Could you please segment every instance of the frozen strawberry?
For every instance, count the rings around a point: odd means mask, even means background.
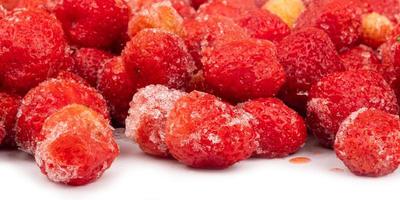
[[[238,101],[246,100],[254,98],[269,97],[274,96],[285,82],[286,77],[284,69],[277,58],[275,45],[269,41],[252,39],[243,39],[235,41],[226,42],[204,49],[202,62],[204,66],[204,74],[206,82],[221,96],[229,100]]]
[[[177,100],[181,97],[185,95],[185,93],[177,90],[171,89],[161,85],[150,85],[141,89],[134,95],[130,104],[129,115],[126,121],[126,130],[125,135],[132,140],[134,140],[146,154],[162,157],[168,157],[169,155],[168,149],[165,143],[165,136],[167,115],[169,114]]]
[[[105,63],[104,68],[99,72],[98,77],[98,81],[97,88],[103,95],[107,101],[109,106],[111,115],[114,122],[117,126],[123,126],[128,113],[129,103],[137,89],[137,85],[136,80],[131,77],[127,71],[123,62],[120,57],[115,57]]]
[[[264,10],[256,9],[248,12],[237,20],[237,23],[248,31],[252,37],[256,38],[261,39],[269,40],[275,42],[282,40],[285,37],[290,34],[290,30],[288,26],[278,17]]]
[[[137,34],[127,45],[122,54],[128,73],[132,74],[138,81],[140,88],[152,84],[161,84],[166,85],[172,88],[184,88],[189,82],[191,74],[196,69],[192,58],[188,52],[183,40],[176,35],[175,34],[158,29],[145,29]]]
[[[290,27],[292,28],[300,15],[305,9],[305,7],[302,0],[267,0],[263,6],[262,8],[276,15]]]
[[[368,4],[369,8],[373,10],[372,11],[384,16],[388,18],[393,22],[391,23],[398,24],[400,21],[400,12],[399,14],[400,6],[400,1],[396,0],[364,0],[363,2],[366,4]]]
[[[392,37],[385,43],[380,47],[380,54],[384,68],[383,72],[381,72],[397,94],[398,100],[400,103],[400,32]]]
[[[255,5],[254,0],[244,0],[246,1],[240,0],[211,0],[206,3],[200,6],[198,10],[198,15],[200,16],[217,15],[224,16],[229,18],[236,19],[241,16],[248,11],[251,10],[257,9]]]
[[[141,10],[148,9],[152,4],[157,3],[168,1],[170,2],[172,6],[181,16],[185,18],[188,17],[192,17],[197,13],[191,5],[191,0],[132,0],[135,8],[135,10]]]
[[[371,109],[363,108],[351,114],[341,125],[336,137],[335,144],[335,151],[337,155],[354,174],[362,176],[370,176],[374,177],[383,176],[391,173],[397,169],[400,163],[400,120],[398,115],[392,115],[376,109]]]
[[[168,116],[166,128],[167,131],[165,140],[171,155],[179,161],[188,166],[196,168],[226,168],[234,164],[251,156],[255,149],[255,140],[256,134],[251,125],[252,116],[241,109],[237,110],[232,106],[223,102],[216,97],[205,93],[195,91],[181,98],[176,102],[174,107]]]
[[[293,110],[288,107],[281,101],[275,98],[267,98],[265,99],[260,99],[249,101],[239,105],[239,107],[254,116],[254,127],[258,136],[260,136],[255,140],[258,142],[258,146],[253,155],[260,157],[273,158],[285,157],[296,152],[305,144],[307,136],[307,132],[305,123],[302,117]]]
[[[360,70],[358,71],[350,71],[335,73],[325,77],[311,87],[307,109],[307,116],[308,126],[323,146],[332,147],[338,129],[343,120],[352,113],[363,107],[380,109],[392,114],[399,114],[399,108],[395,94],[389,85],[379,73],[371,71]]]
[[[76,104],[71,104],[59,110],[47,118],[41,131],[41,135],[46,136],[44,140],[39,143],[35,155],[35,159],[43,174],[45,174],[51,181],[71,185],[84,185],[92,182],[98,179],[110,166],[119,153],[119,149],[113,137],[113,129],[103,115],[85,106]]]
[[[393,23],[386,17],[377,13],[373,12],[362,17],[362,37],[363,43],[375,48],[379,47],[382,44],[387,41],[393,29]]]
[[[301,113],[305,113],[305,108],[309,89],[312,84],[329,73],[340,71],[344,71],[344,67],[335,49],[335,48],[328,35],[321,30],[316,28],[305,28],[294,32],[281,41],[278,46],[278,56],[287,73],[287,82],[280,94],[282,98],[290,107],[294,108]]]
[[[197,69],[195,73],[191,78],[188,91],[197,90],[211,93],[215,93],[209,84],[205,82],[203,67],[203,63],[201,61],[202,56],[201,54],[201,50],[209,46],[213,46],[216,40],[222,40],[226,41],[242,39],[246,39],[250,37],[246,31],[231,19],[226,17],[220,16],[205,16],[201,17],[198,17],[194,19],[186,19],[184,24],[186,32],[186,34],[184,38],[189,52],[192,56],[195,62]]]
[[[0,84],[9,90],[15,91],[22,94],[26,93],[30,89],[46,79],[50,76],[54,76],[61,69],[66,68],[65,63],[68,50],[61,25],[54,16],[45,11],[28,9],[17,9],[12,12],[0,20],[0,51]]]
[[[323,0],[321,1],[317,1],[313,3],[305,10],[296,23],[296,28],[313,27],[319,28],[325,31],[330,37],[338,50],[341,51],[356,45],[361,36],[361,16],[365,11],[365,7],[360,0]]]
[[[70,79],[66,80],[62,79],[51,79],[40,84],[36,87],[29,91],[27,95],[23,99],[17,118],[16,133],[16,141],[20,149],[29,153],[34,153],[37,143],[44,140],[46,138],[41,133],[42,126],[47,117],[48,117],[64,106],[74,103],[81,104],[89,107],[100,113],[104,118],[109,119],[109,116],[106,102],[100,94],[94,89]]]
[[[163,2],[151,4],[149,8],[144,9],[135,14],[129,22],[128,33],[131,38],[133,37],[141,31],[145,29],[154,28],[160,29],[182,36],[184,35],[183,23],[183,19],[172,6],[169,1],[163,1]]]
[[[224,40],[235,40],[243,38],[250,38],[245,29],[244,29],[237,24],[231,19],[226,17],[218,16],[207,16],[203,17],[198,17],[194,19],[187,19],[184,21],[184,25],[186,32],[184,39],[190,53],[195,61],[197,67],[200,69],[202,68],[201,57],[200,52],[203,47],[213,45],[214,41],[218,39],[224,38]]]
[[[3,146],[11,147],[15,147],[16,146],[15,141],[15,133],[14,129],[16,121],[17,112],[21,102],[21,98],[18,96],[2,92],[0,92],[0,123],[0,127],[3,131],[0,130],[0,143]]]
[[[77,74],[83,78],[92,86],[96,86],[97,82],[97,77],[98,71],[100,71],[103,67],[105,62],[113,57],[112,55],[104,51],[92,48],[82,48],[78,50],[77,50],[74,55],[75,64],[74,69],[73,71]]]
[[[342,53],[340,56],[343,62],[346,69],[347,70],[371,70],[380,72],[382,66],[378,57],[372,48],[369,47],[364,45],[360,45],[358,46],[353,48],[347,51]]]
[[[85,47],[107,48],[112,46],[116,43],[120,41],[123,36],[126,32],[130,15],[130,11],[125,1],[117,0],[87,0],[83,1],[79,0],[56,0],[53,10],[57,17],[62,23],[63,27],[70,42],[77,45]]]

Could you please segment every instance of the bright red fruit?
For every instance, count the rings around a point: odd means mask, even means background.
[[[285,37],[290,34],[290,30],[287,24],[284,23],[280,18],[273,14],[265,10],[257,9],[248,12],[238,19],[237,23],[248,31],[251,36],[255,38],[269,40],[275,42],[277,42],[281,40]]]
[[[275,45],[269,41],[252,39],[244,39],[229,42],[223,41],[213,46],[203,49],[203,57],[202,61],[204,66],[204,75],[206,83],[210,85],[219,95],[227,99],[235,101],[241,101],[254,98],[269,97],[274,96],[285,82],[286,75],[284,69],[278,59]]]
[[[128,73],[122,60],[120,57],[116,57],[104,63],[104,68],[99,72],[98,77],[98,81],[97,88],[103,95],[109,105],[110,111],[114,124],[118,126],[123,126],[128,113],[129,105],[130,100],[131,101],[132,97],[137,90],[137,83],[135,79]]]
[[[399,33],[395,33],[389,40],[380,47],[380,55],[382,60],[383,68],[382,72],[385,78],[395,91],[397,95],[398,100],[400,103],[400,31]]]
[[[184,37],[185,43],[187,47],[195,62],[198,69],[202,69],[203,67],[201,60],[201,52],[202,48],[208,46],[213,45],[214,41],[222,38],[225,40],[233,40],[250,37],[246,31],[231,19],[226,17],[218,16],[207,16],[203,17],[198,17],[194,19],[185,19],[184,24],[186,34]]]
[[[296,23],[296,28],[313,27],[319,28],[323,30],[328,34],[339,51],[349,48],[357,44],[361,36],[361,16],[365,11],[365,5],[359,0],[322,0],[320,1],[316,1],[310,4],[306,10],[300,16]]]
[[[14,147],[16,146],[15,141],[15,131],[14,129],[16,121],[17,112],[21,102],[21,98],[18,96],[2,92],[0,92],[0,130],[0,143],[3,146],[10,147]]]
[[[252,0],[245,0],[247,1],[239,0],[241,1],[235,0],[211,0],[199,7],[198,12],[198,16],[218,15],[234,19],[236,19],[241,16],[245,13],[250,10],[257,9],[254,1]]]
[[[347,71],[348,70],[367,70],[380,71],[382,67],[381,63],[377,55],[373,49],[367,46],[363,45],[359,45],[359,46],[353,48],[347,51],[342,53],[340,56],[344,65]]]
[[[234,164],[251,156],[256,147],[255,142],[256,134],[252,127],[250,122],[253,118],[250,114],[243,111],[223,102],[215,96],[208,94],[195,91],[177,100],[167,119],[167,131],[165,139],[167,145],[172,156],[184,164],[196,168],[226,168]]]
[[[332,42],[327,34],[322,30],[315,28],[305,28],[293,32],[279,43],[278,48],[278,56],[282,65],[285,69],[287,74],[287,81],[280,95],[285,102],[291,107],[296,109],[300,113],[305,113],[306,103],[310,86],[321,78],[331,73],[345,70],[342,62]]]
[[[191,75],[195,69],[195,65],[192,58],[188,52],[183,40],[178,35],[158,29],[146,29],[136,34],[127,45],[122,54],[122,57],[129,73],[137,79],[140,87],[143,87],[152,84],[162,84],[175,89],[185,88],[190,80]]]
[[[119,149],[113,137],[113,129],[103,115],[82,105],[74,104],[62,108],[47,118],[40,133],[46,138],[39,143],[35,155],[35,159],[43,174],[45,174],[51,181],[71,185],[83,185],[94,181],[100,177],[110,166],[119,153]]]
[[[54,16],[45,11],[33,9],[16,9],[0,20],[0,52],[0,83],[8,90],[15,91],[24,95],[27,91],[46,79],[50,76],[54,76],[62,69],[69,67],[65,64],[68,50],[61,25]]]
[[[252,100],[239,105],[239,107],[254,116],[253,125],[258,135],[257,141],[259,145],[253,155],[259,157],[274,158],[284,157],[296,152],[305,144],[307,136],[307,131],[305,123],[302,117],[293,110],[288,107],[281,101],[275,98],[267,98],[263,99]]]
[[[98,73],[103,67],[105,62],[113,57],[112,55],[104,51],[96,49],[90,48],[82,48],[78,50],[77,50],[73,56],[75,61],[74,72],[86,80],[91,86],[95,87],[97,83],[97,77]]]
[[[400,163],[400,120],[398,115],[392,115],[379,110],[363,108],[351,114],[341,125],[336,137],[335,144],[335,151],[337,155],[354,174],[362,176],[373,176],[371,177],[383,176],[391,173],[397,169]]]
[[[359,70],[331,74],[323,78],[318,82],[314,84],[310,91],[309,99],[307,109],[307,116],[308,126],[323,146],[332,147],[338,129],[343,120],[352,113],[363,107],[380,109],[392,114],[399,114],[399,108],[394,91],[390,87],[389,85],[379,73],[371,71]]]
[[[156,156],[163,157],[168,157],[169,155],[168,149],[165,143],[166,127],[167,116],[173,108],[176,101],[181,97],[185,95],[185,93],[177,90],[171,89],[161,85],[150,85],[139,90],[134,96],[130,104],[129,115],[126,121],[126,130],[125,135],[132,140],[134,140],[145,153]]]
[[[40,133],[44,122],[48,117],[64,106],[74,103],[85,105],[100,113],[104,118],[109,119],[109,115],[106,102],[102,96],[94,89],[71,79],[51,79],[40,84],[36,87],[29,91],[27,95],[23,99],[17,118],[16,133],[16,141],[20,149],[30,153],[34,153],[37,143],[44,140],[45,136]]]
[[[120,0],[56,0],[54,8],[51,8],[57,17],[62,23],[63,27],[70,42],[77,45],[85,47],[107,48],[112,46],[116,43],[120,42],[122,37],[126,34],[130,14],[130,10],[125,2]]]
[[[183,23],[184,19],[178,13],[174,8],[170,1],[162,1],[161,2],[152,4],[138,11],[132,18],[129,22],[128,33],[131,38],[133,37],[141,31],[145,29],[153,28],[158,29],[162,29],[162,30],[177,34],[177,35],[182,36],[184,35]]]
[[[171,2],[172,7],[183,17],[192,17],[197,13],[191,5],[191,0],[169,0],[167,1]],[[135,11],[136,10],[145,10],[151,6],[152,4],[162,2],[168,0],[130,0],[133,1]]]

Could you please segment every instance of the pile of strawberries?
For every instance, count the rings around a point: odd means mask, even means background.
[[[17,148],[33,155],[42,172],[52,181],[72,185],[83,185],[98,179],[120,153],[113,135],[113,127],[126,127],[125,135],[137,143],[144,152],[153,156],[172,157],[189,167],[223,169],[250,157],[279,158],[294,154],[305,145],[308,132],[313,134],[323,146],[334,149],[337,155],[353,173],[363,176],[383,176],[395,171],[400,163],[400,2],[396,0],[132,0],[1,0],[0,15],[0,145],[5,148]]]

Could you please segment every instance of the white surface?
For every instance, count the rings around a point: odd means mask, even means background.
[[[142,200],[186,200],[197,199],[201,200],[216,199],[225,200],[236,199],[251,200],[255,199],[272,200],[277,200],[285,198],[296,199],[318,199],[322,200],[331,199],[339,200],[344,199],[369,199],[388,200],[399,199],[400,183],[400,172],[381,178],[366,178],[356,177],[346,170],[345,172],[335,172],[330,170],[337,167],[345,169],[341,162],[337,160],[333,152],[319,147],[313,142],[309,142],[305,149],[289,158],[269,160],[265,159],[252,159],[242,162],[227,170],[196,170],[188,168],[173,160],[165,160],[146,156],[132,143],[120,140],[121,154],[110,169],[95,183],[81,187],[70,187],[50,182],[41,173],[31,157],[21,152],[0,150],[0,199],[9,200],[12,196],[16,199],[66,199],[70,200],[83,199],[108,199],[117,200],[121,199]],[[300,165],[295,165],[289,162],[289,159],[298,156],[306,156],[312,159],[311,163]]]

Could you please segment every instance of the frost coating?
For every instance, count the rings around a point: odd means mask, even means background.
[[[20,107],[17,115],[16,134],[16,141],[20,149],[29,153],[34,153],[37,142],[43,140],[45,136],[41,135],[41,130],[43,123],[47,117],[54,113],[59,109],[69,104],[74,103],[85,105],[102,114],[104,118],[109,119],[108,109],[104,98],[96,90],[74,80],[70,79],[50,79],[50,80],[43,82],[38,86],[33,89],[23,98],[21,107]]]
[[[168,156],[169,154],[165,142],[165,132],[166,128],[165,125],[167,116],[172,109],[176,101],[181,97],[185,95],[185,93],[177,90],[171,89],[161,85],[150,85],[138,91],[134,96],[130,104],[129,115],[126,121],[126,131],[125,133],[127,137],[137,142],[144,152],[152,155],[161,156]]]
[[[173,33],[183,37],[184,33],[183,24],[183,19],[173,7],[170,1],[164,1],[160,2],[151,4],[148,8],[144,8],[135,14],[131,20],[130,20],[128,29],[128,33],[130,37],[134,37],[137,33],[145,29],[154,28],[159,29]]]
[[[177,101],[173,109],[167,119],[167,126],[166,143],[172,156],[182,163],[191,167],[200,168],[226,168],[234,164],[239,161],[246,159],[254,152],[256,145],[255,139],[256,135],[252,127],[251,122],[254,117],[241,109],[236,109],[232,106],[209,94],[194,91],[188,95],[184,96]]]
[[[351,171],[357,175],[366,176],[383,176],[391,173],[398,168],[400,155],[400,121],[398,115],[392,115],[376,109],[371,109],[364,108],[352,113],[341,125],[337,134],[335,142],[335,151],[337,155]]]
[[[25,94],[29,90],[48,78],[56,75],[60,70],[64,70],[68,67],[66,59],[68,50],[67,43],[61,25],[54,16],[45,11],[37,9],[16,9],[0,20],[0,80],[2,87],[11,91],[15,91],[21,94]]]
[[[106,119],[94,111],[84,106],[75,104],[71,104],[61,109],[45,120],[41,134],[46,135],[46,139],[41,142],[39,142],[35,153],[35,159],[42,172],[52,181],[72,185],[81,185],[89,183],[99,178],[107,168],[109,168],[114,159],[119,153],[118,147],[114,140],[112,133],[113,130]]]
[[[341,123],[352,113],[364,107],[370,108],[374,108],[382,110],[392,114],[399,114],[399,109],[395,94],[388,84],[379,73],[371,71],[361,70],[357,71],[350,71],[331,74],[323,78],[318,82],[313,85],[310,91],[310,97],[307,108],[307,119],[309,127],[321,144],[327,147],[332,147],[335,137]]]
[[[285,103],[294,108],[301,113],[305,113],[305,109],[309,90],[312,84],[328,74],[345,70],[340,58],[332,42],[327,34],[322,30],[314,28],[302,28],[293,32],[282,40],[277,46],[278,48],[278,57],[286,72],[287,80],[280,94]]]
[[[102,94],[107,101],[114,124],[118,126],[124,126],[126,117],[127,117],[129,108],[129,102],[131,101],[132,97],[137,90],[137,83],[135,79],[129,74],[121,58],[122,57],[115,57],[105,63],[103,68],[99,71],[98,76],[97,88]]]

